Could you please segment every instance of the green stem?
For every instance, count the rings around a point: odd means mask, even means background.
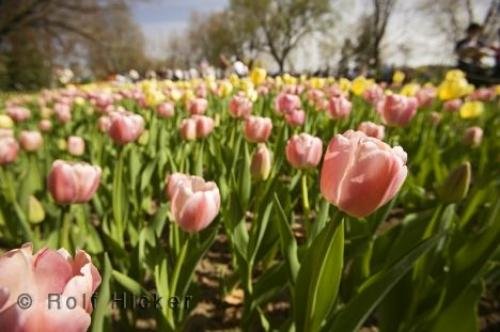
[[[60,219],[60,224],[61,230],[60,235],[59,246],[66,249],[71,252],[70,234],[71,210],[71,205],[66,205],[62,207]]]
[[[310,214],[310,205],[308,195],[308,193],[307,172],[306,174],[305,170],[301,177],[302,202],[303,209],[304,215],[304,225],[306,232],[306,236],[309,237],[310,235],[310,229],[311,227],[309,218]]]

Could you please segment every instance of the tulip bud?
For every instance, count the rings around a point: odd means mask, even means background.
[[[441,200],[446,203],[457,203],[464,199],[467,195],[469,189],[471,177],[471,166],[469,162],[464,162],[450,173],[445,181],[442,185],[438,190],[438,193]]]
[[[100,182],[101,170],[99,166],[94,166],[84,163],[69,163],[61,160],[57,160],[52,164],[52,168],[48,176],[47,185],[50,192],[54,200],[59,204],[65,204],[84,203],[89,201],[93,196],[97,190]]]
[[[292,111],[284,114],[285,118],[286,121],[289,125],[294,127],[303,125],[305,121],[305,113],[303,110],[297,109]]]
[[[252,177],[258,180],[265,180],[269,177],[271,169],[272,158],[271,153],[264,143],[259,145],[253,155],[251,161],[250,169]]]
[[[42,222],[45,218],[45,212],[42,205],[36,198],[36,197],[31,195],[29,198],[28,214],[28,218],[31,223],[38,223]]]
[[[80,156],[84,154],[85,150],[85,142],[81,137],[75,136],[69,136],[67,142],[67,148],[69,153],[74,156]]]
[[[323,142],[318,138],[305,133],[294,136],[288,140],[286,147],[286,157],[289,163],[295,168],[301,169],[308,168],[313,168],[317,166],[321,160],[323,146]]]
[[[191,176],[178,173],[175,173],[167,178],[166,192],[171,204],[171,211],[177,223],[184,231],[192,233],[200,231],[208,227],[218,214],[220,207],[220,194],[217,185],[213,182],[206,182],[203,178],[196,176]]]
[[[196,121],[193,119],[189,118],[187,119],[183,119],[180,125],[180,133],[181,137],[185,140],[191,141],[196,139]]]
[[[43,142],[43,138],[39,131],[23,131],[20,133],[19,140],[22,148],[26,151],[27,151],[31,152],[36,151],[42,146]]]
[[[300,99],[297,95],[289,93],[283,92],[276,97],[275,104],[276,111],[281,114],[287,113],[297,109],[301,107],[301,103]]]
[[[444,110],[450,112],[454,112],[459,110],[462,105],[462,100],[460,99],[454,99],[444,102],[443,107]]]
[[[475,126],[473,127],[467,128],[464,134],[463,138],[463,142],[464,144],[473,148],[477,147],[481,144],[483,136],[483,132],[482,128]]]

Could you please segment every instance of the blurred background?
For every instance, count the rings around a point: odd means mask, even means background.
[[[456,46],[465,36],[465,31],[473,22],[482,25],[481,41],[498,51],[498,39],[500,0],[189,0],[0,0],[0,89],[5,91],[18,90],[33,90],[68,83],[83,83],[96,80],[114,79],[118,76],[133,79],[155,76],[174,80],[208,73],[219,76],[233,72],[244,75],[247,69],[257,65],[265,68],[271,73],[288,72],[298,74],[347,76],[366,75],[383,79],[396,68],[403,68],[429,79],[457,63]]]

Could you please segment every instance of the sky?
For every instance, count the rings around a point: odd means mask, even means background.
[[[450,64],[454,62],[453,53],[453,42],[447,41],[443,36],[436,32],[436,28],[430,20],[421,14],[416,14],[414,7],[421,0],[399,0],[397,11],[391,18],[388,25],[386,38],[387,44],[385,51],[384,58],[387,62],[398,65]],[[192,12],[209,13],[224,9],[228,4],[229,0],[142,0],[133,2],[132,8],[133,14],[146,36],[147,53],[154,57],[161,58],[166,42],[171,35],[180,33],[186,29]],[[336,4],[337,8],[342,8],[338,18],[338,26],[342,27],[342,34],[349,34],[349,29],[353,28],[361,16],[368,11],[367,6],[368,0],[337,0]],[[313,36],[304,40],[298,51],[292,56],[297,69],[316,69],[320,63],[324,63],[317,38]],[[476,18],[482,18],[485,14],[489,0],[474,0]],[[398,50],[401,45],[407,45],[411,47],[411,52],[405,56]],[[335,40],[338,28],[334,27],[331,39]],[[335,62],[334,57],[330,62]]]

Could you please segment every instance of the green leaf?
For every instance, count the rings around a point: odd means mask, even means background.
[[[444,311],[439,314],[431,329],[427,329],[427,331],[434,332],[446,332],[450,331],[457,332],[468,332],[479,331],[479,324],[477,312],[477,306],[483,290],[480,284],[476,284],[468,287],[461,296],[456,299],[453,303],[446,307]]]
[[[263,238],[267,228],[273,206],[273,201],[267,205],[264,214],[260,219],[257,224],[255,224],[251,227],[256,227],[256,232],[253,233],[251,239],[250,237],[248,254],[250,254],[248,261],[253,262],[258,251]]]
[[[142,286],[136,281],[126,275],[121,273],[121,272],[114,270],[112,272],[113,279],[115,280],[127,290],[134,295],[140,295],[143,290]]]
[[[289,273],[291,283],[295,284],[300,266],[298,258],[297,249],[297,243],[292,231],[287,217],[279,200],[277,195],[275,193],[274,197],[274,201],[278,209],[278,220],[280,237],[280,241],[281,249],[286,261]]]
[[[99,290],[97,304],[93,311],[92,326],[92,332],[102,332],[106,330],[104,326],[106,313],[108,312],[108,306],[110,298],[110,280],[112,272],[112,268],[107,252],[104,257],[104,272],[101,284]]]
[[[239,195],[240,203],[244,211],[248,207],[251,191],[251,182],[250,161],[250,157],[248,149],[248,143],[244,142],[244,163],[240,170],[240,177],[238,182],[240,186],[239,191]]]
[[[362,324],[374,309],[398,281],[410,270],[414,263],[420,256],[434,247],[441,236],[436,235],[421,242],[399,259],[391,266],[374,275],[363,284],[360,289],[359,294],[352,299],[337,316],[334,320],[329,322],[328,327],[328,331],[358,331]]]
[[[304,255],[298,275],[295,287],[294,310],[295,322],[297,331],[320,331],[323,322],[331,312],[336,301],[342,273],[343,263],[344,237],[344,230],[343,221],[331,220],[314,241]]]

